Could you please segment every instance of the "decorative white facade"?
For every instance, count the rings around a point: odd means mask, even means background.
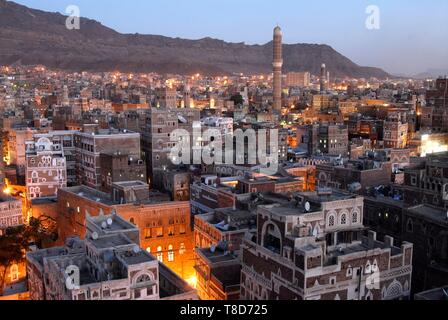
[[[41,198],[56,197],[59,189],[67,187],[67,174],[66,159],[61,147],[56,145],[46,137],[42,137],[37,140],[37,142],[31,141],[27,142],[26,169],[26,177],[27,195],[29,200],[37,198]]]

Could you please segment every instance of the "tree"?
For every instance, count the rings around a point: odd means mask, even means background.
[[[23,239],[15,234],[0,237],[0,296],[3,295],[3,289],[6,282],[7,272],[10,267],[15,264],[23,261],[24,257]]]
[[[21,226],[8,229],[5,235],[0,237],[0,296],[3,296],[3,289],[6,282],[8,269],[13,265],[23,262],[25,258],[25,254],[29,249],[30,243],[40,244],[44,241],[49,240],[54,240],[53,227],[46,227],[43,222],[47,222],[47,220],[38,219],[34,218],[30,218],[29,224],[25,226]],[[50,222],[49,226],[53,226]]]

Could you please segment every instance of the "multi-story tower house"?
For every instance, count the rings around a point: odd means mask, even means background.
[[[421,122],[423,128],[432,130],[435,132],[448,132],[448,78],[439,78],[436,82],[435,88],[427,91],[426,94],[426,105],[422,107]]]
[[[366,231],[363,225],[363,197],[325,190],[300,194],[288,204],[259,206],[257,210],[258,230],[257,236],[245,239],[243,245],[241,291],[241,299],[274,300],[375,300],[408,299],[411,287],[413,245],[405,242],[399,247],[394,247],[394,240],[390,237],[386,237],[384,242],[377,241],[375,232],[369,231],[367,237],[362,234]]]
[[[26,166],[26,178],[27,196],[29,200],[40,198],[56,198],[59,189],[67,187],[67,172],[66,159],[60,145],[56,145],[46,137],[41,137],[36,142],[32,141],[27,141]]]
[[[88,233],[86,239],[73,238],[67,239],[65,246],[36,251],[27,254],[27,264],[28,284],[31,300],[180,300],[191,300],[196,299],[196,292],[149,253],[138,246],[139,232],[135,226],[116,215],[104,216],[87,217],[87,227]],[[73,275],[71,279],[67,274]]]
[[[85,127],[83,132],[77,132],[75,135],[75,141],[77,161],[77,173],[78,183],[86,185],[93,188],[100,188],[101,184],[101,154],[121,152],[136,161],[141,159],[140,138],[140,134],[126,130],[100,129],[96,126],[91,127]]]

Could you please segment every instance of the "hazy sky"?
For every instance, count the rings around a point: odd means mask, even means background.
[[[79,5],[82,16],[94,19],[120,32],[129,33],[155,34],[192,39],[211,37],[233,42],[265,43],[271,40],[273,27],[278,23],[282,27],[285,43],[311,43],[328,44],[360,65],[381,67],[392,73],[415,74],[431,68],[448,69],[448,0],[322,0],[316,1],[304,0],[116,0],[17,0],[15,1],[33,8],[64,13],[68,5]],[[368,5],[376,5],[380,10],[380,30],[368,30],[365,25],[368,15],[365,11]]]

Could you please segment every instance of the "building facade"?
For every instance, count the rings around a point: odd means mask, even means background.
[[[139,232],[135,226],[116,215],[87,218],[87,227],[88,231],[86,239],[72,238],[68,239],[65,246],[32,252],[27,254],[27,264],[28,282],[31,300],[159,300],[163,299],[178,300],[191,300],[196,299],[196,292],[182,280],[176,277],[154,257],[138,246]]]
[[[56,145],[46,137],[41,137],[35,142],[33,141],[27,142],[26,163],[26,178],[27,196],[29,200],[40,198],[56,198],[59,189],[67,187],[67,170],[66,159],[62,150],[59,145]]]
[[[367,236],[363,236],[363,197],[334,192],[332,193],[302,193],[289,205],[278,205],[262,206],[258,208],[258,233],[256,237],[246,238],[243,247],[241,287],[241,298],[255,300],[376,300],[405,299],[409,298],[411,287],[413,245],[408,243],[403,243],[400,248],[394,246],[392,237],[387,237],[383,243],[376,240],[376,233],[370,231]]]

